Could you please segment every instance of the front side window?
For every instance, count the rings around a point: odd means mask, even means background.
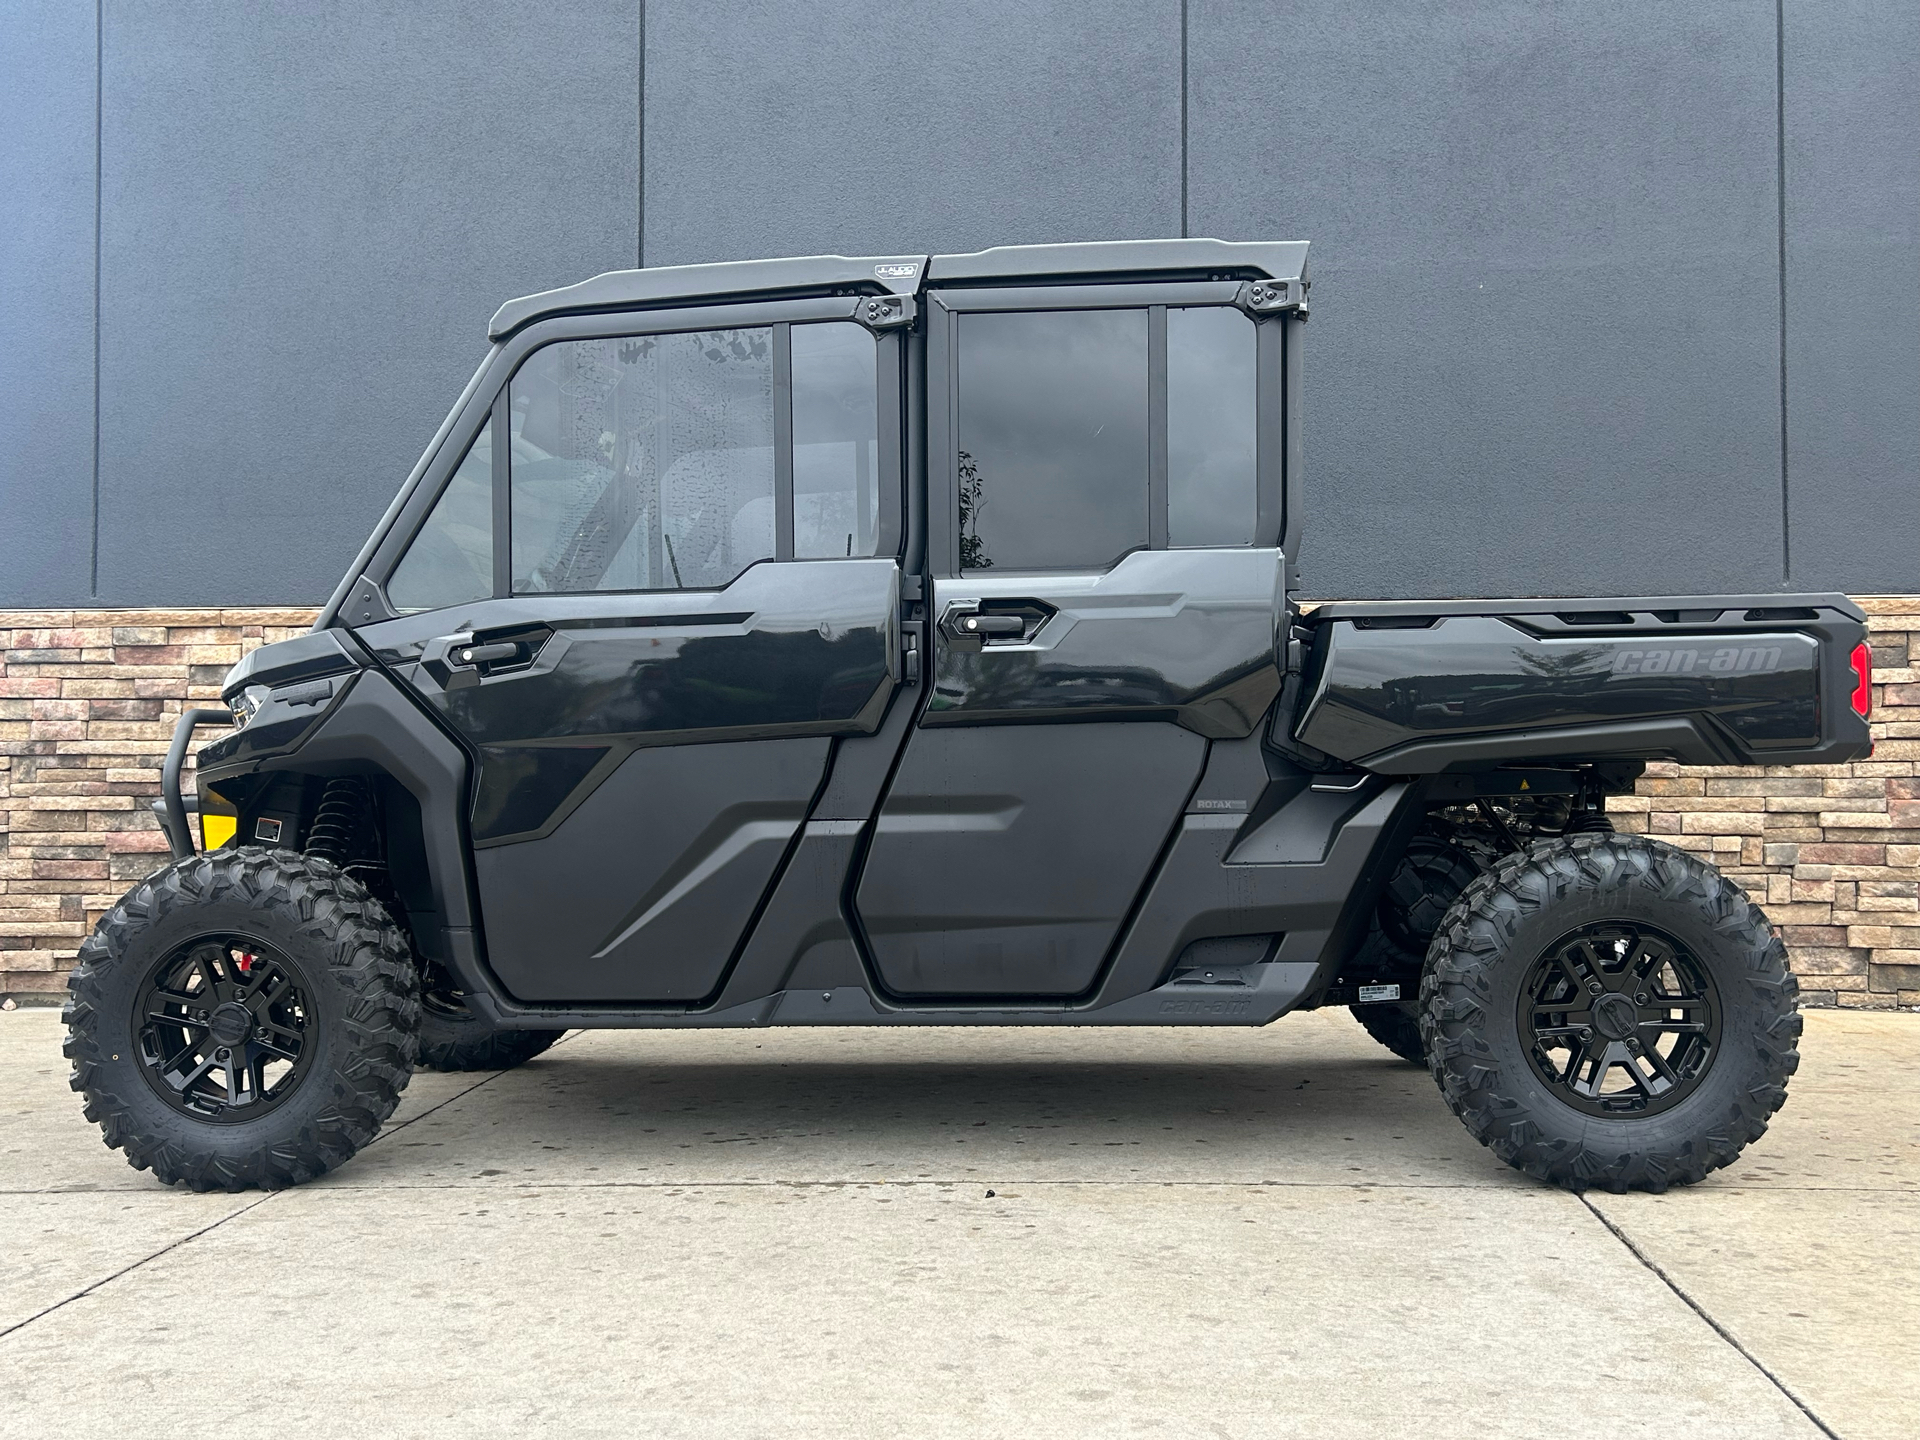
[[[476,601],[492,595],[492,421],[481,430],[387,583],[387,598],[397,612],[409,613]]]
[[[960,314],[957,389],[960,566],[963,570],[1101,568],[1148,542],[1148,312],[1143,309]]]
[[[761,327],[561,342],[544,347],[528,359],[509,385],[512,573],[515,594],[722,587],[753,562],[775,555],[775,398],[773,329]]]

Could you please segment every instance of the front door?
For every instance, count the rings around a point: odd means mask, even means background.
[[[361,636],[468,746],[474,763],[469,827],[489,964],[520,1001],[694,1004],[713,993],[823,780],[834,738],[876,730],[899,672],[898,339],[855,324],[849,300],[731,308],[725,328],[666,328],[643,314],[549,323],[519,341],[517,360],[470,449],[384,586],[398,617],[361,628]]]
[[[1072,997],[1089,991],[1200,775],[1210,739],[1249,735],[1278,693],[1274,628],[1284,587],[1278,537],[1280,334],[1231,304],[1237,287],[1218,284],[1114,288],[931,292],[928,308],[929,566],[933,574],[933,691],[885,796],[855,894],[858,918],[882,988],[901,998]]]

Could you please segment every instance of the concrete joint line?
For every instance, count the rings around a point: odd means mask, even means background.
[[[1583,1193],[1576,1197],[1594,1216],[1637,1260],[1697,1315],[1724,1341],[1758,1371],[1822,1433],[1834,1440],[1843,1440],[1812,1408],[1736,1338],[1733,1333],[1712,1316],[1618,1226],[1612,1221]]]
[[[1329,1181],[1286,1181],[1079,1179],[1044,1178],[988,1181],[974,1176],[962,1179],[929,1177],[906,1180],[688,1180],[561,1182],[528,1181],[498,1186],[459,1183],[354,1185],[334,1182],[307,1192],[315,1195],[337,1193],[460,1191],[505,1192],[611,1190],[618,1189],[685,1190],[774,1188],[793,1190],[912,1189],[971,1189],[992,1185],[1030,1189],[1053,1188],[1203,1188],[1225,1190],[1339,1189],[1383,1193],[1420,1193],[1436,1191],[1488,1192],[1503,1188],[1487,1184],[1455,1183],[1387,1185]]]
[[[266,1193],[252,1202],[200,1228],[165,1245],[26,1318],[0,1331],[0,1340],[62,1308],[84,1298],[140,1268],[268,1202],[284,1191]],[[507,1073],[500,1070],[487,1075],[436,1105],[400,1124],[383,1130],[370,1144],[400,1130]],[[556,1043],[556,1047],[575,1035],[568,1035]]]
[[[235,1211],[161,1247],[115,1272],[50,1305],[33,1315],[0,1330],[0,1340],[60,1309],[97,1291],[132,1272],[269,1201],[282,1192],[270,1192]]]

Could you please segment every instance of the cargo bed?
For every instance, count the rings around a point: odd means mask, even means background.
[[[1843,595],[1344,602],[1318,606],[1302,617],[1311,637],[1306,703],[1292,737],[1329,756],[1382,773],[1412,775],[1467,771],[1513,763],[1665,759],[1704,765],[1809,764],[1861,759],[1872,752],[1866,715],[1870,690],[1864,613]]]

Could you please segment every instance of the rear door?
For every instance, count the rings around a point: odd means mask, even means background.
[[[1201,772],[1210,739],[1249,735],[1279,691],[1274,628],[1285,586],[1279,543],[1283,341],[1281,327],[1235,307],[1241,286],[1217,284],[932,291],[928,298],[928,563],[932,576],[932,692],[883,802],[855,893],[856,911],[882,988],[900,997],[1071,997],[1089,990]]]
[[[851,300],[810,300],[702,311],[547,322],[519,339],[513,371],[432,513],[386,576],[386,598],[401,616],[361,628],[361,635],[471,749],[475,771],[469,823],[489,964],[522,1001],[696,1003],[713,992],[820,786],[835,738],[877,729],[899,672],[900,340],[857,324]]]

